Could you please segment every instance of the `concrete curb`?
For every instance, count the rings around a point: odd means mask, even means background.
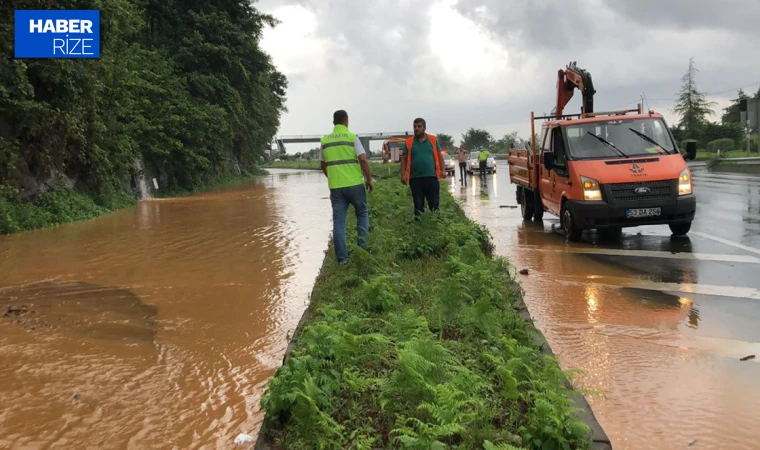
[[[592,431],[592,444],[589,449],[596,450],[612,450],[611,442],[593,413],[591,406],[582,394],[574,390],[570,384],[569,380],[565,379],[566,386],[572,390],[571,398],[574,407],[579,409],[578,418],[584,422]],[[536,328],[523,297],[524,291],[518,281],[513,277],[512,287],[518,295],[515,304],[515,308],[522,319],[530,323],[531,327],[535,330],[534,339],[534,343],[538,346],[542,353],[556,357],[542,332]]]
[[[285,366],[290,358],[294,350],[296,338],[301,334],[306,323],[313,313],[314,309],[312,300],[313,290],[309,294],[309,303],[306,309],[302,315],[291,337],[283,357],[281,366]],[[265,435],[266,422],[263,423],[259,433],[253,450],[274,450],[274,448]],[[332,245],[329,245],[317,276],[314,285],[316,285],[324,273],[328,258],[332,249]]]

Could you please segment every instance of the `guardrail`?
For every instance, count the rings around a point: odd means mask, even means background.
[[[722,162],[723,161],[742,162],[756,161],[760,161],[760,157],[740,157],[736,158],[720,158]]]

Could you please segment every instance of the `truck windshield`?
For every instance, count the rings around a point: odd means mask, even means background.
[[[627,157],[657,154],[676,154],[673,142],[662,119],[648,119],[622,119],[565,126],[564,131],[568,143],[570,155],[575,159],[587,159],[619,157],[623,152]]]

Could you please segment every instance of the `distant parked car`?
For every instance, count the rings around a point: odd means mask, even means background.
[[[444,160],[447,174],[452,176],[455,175],[456,169],[456,163],[450,155],[446,154],[444,156]]]
[[[475,172],[479,172],[479,151],[472,151],[467,162],[467,169],[469,174],[473,174]],[[487,161],[487,173],[496,173],[496,163],[495,159],[493,155],[489,155]]]

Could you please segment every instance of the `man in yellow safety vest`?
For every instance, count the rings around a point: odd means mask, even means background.
[[[356,214],[357,224],[358,245],[365,249],[367,245],[369,221],[366,189],[372,192],[374,185],[367,156],[362,144],[356,134],[348,130],[348,113],[344,110],[334,111],[333,118],[334,129],[331,133],[322,137],[320,151],[321,169],[328,179],[333,218],[333,239],[336,257],[339,263],[343,264],[347,263],[349,255],[346,243],[346,218],[348,206],[352,205]]]

